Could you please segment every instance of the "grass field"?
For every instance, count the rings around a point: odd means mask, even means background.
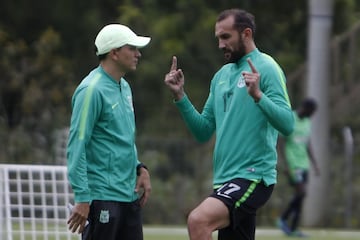
[[[150,227],[144,226],[144,240],[188,240],[187,232],[185,227]],[[304,232],[309,235],[308,240],[338,240],[347,239],[351,240],[360,239],[360,231],[331,230],[313,229],[305,229]],[[258,228],[256,234],[256,240],[282,240],[297,239],[294,237],[289,237],[284,235],[280,230],[276,229],[270,229]],[[213,234],[213,239],[216,240],[217,239],[216,234]]]
[[[189,240],[185,226],[144,226],[144,240]],[[309,235],[308,240],[360,240],[360,230],[355,231],[323,229],[305,229],[304,232]],[[40,230],[35,233],[27,230],[23,231],[15,230],[12,235],[12,240],[19,240],[23,239],[30,240],[65,240],[69,239],[69,233],[65,227],[57,234],[49,232],[46,235]],[[263,228],[259,227],[256,232],[256,240],[286,240],[297,239],[294,237],[289,237],[284,235],[280,230],[273,228]],[[80,235],[74,234],[70,236],[72,240],[80,240]],[[0,230],[0,239],[8,240],[8,238]],[[217,240],[217,234],[215,232],[212,239]]]

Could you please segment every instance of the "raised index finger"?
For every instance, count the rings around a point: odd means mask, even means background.
[[[177,70],[177,60],[176,56],[173,56],[172,60],[172,64],[170,70],[170,71]]]
[[[247,61],[253,73],[257,73],[257,71],[250,58],[247,58]]]

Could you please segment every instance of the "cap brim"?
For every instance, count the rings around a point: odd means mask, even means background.
[[[137,36],[126,44],[140,48],[144,47],[149,44],[149,43],[151,39],[152,38],[148,37]]]

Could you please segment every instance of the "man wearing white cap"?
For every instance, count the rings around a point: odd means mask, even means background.
[[[72,100],[72,112],[67,152],[68,177],[75,197],[75,205],[68,220],[69,229],[73,232],[82,233],[82,239],[109,240],[123,239],[143,240],[141,208],[147,201],[151,191],[150,177],[145,165],[138,160],[135,138],[135,120],[131,88],[123,76],[128,72],[135,71],[141,54],[139,48],[145,47],[150,41],[149,37],[138,36],[126,26],[118,24],[110,24],[101,29],[95,40],[95,48],[100,64],[86,76],[75,90]]]

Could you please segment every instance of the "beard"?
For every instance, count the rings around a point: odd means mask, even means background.
[[[235,63],[245,55],[243,52],[237,51],[228,51],[224,53],[225,61],[226,65],[228,63]]]
[[[234,50],[226,49],[223,50],[224,52],[225,63],[235,63],[244,56],[246,55],[245,47],[244,42],[240,39],[238,43],[238,47]]]

